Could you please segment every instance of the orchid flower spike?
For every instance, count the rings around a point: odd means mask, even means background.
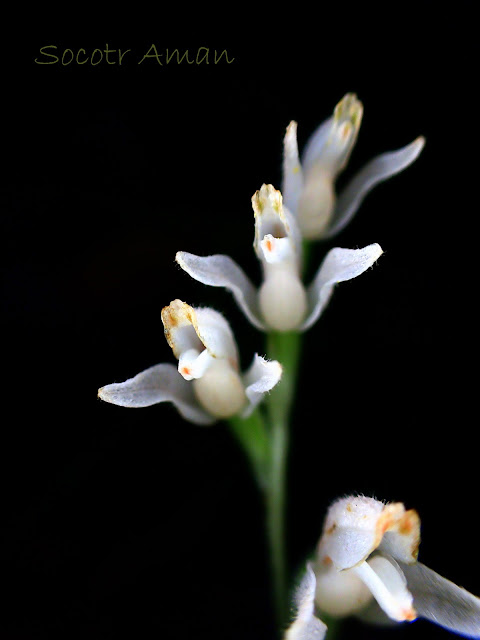
[[[297,123],[293,120],[287,128],[284,143],[283,184],[282,189],[286,205],[298,219],[303,236],[312,240],[330,238],[344,228],[355,214],[365,197],[374,186],[408,167],[419,155],[425,143],[425,139],[420,136],[408,145],[396,151],[382,154],[376,157],[368,163],[358,172],[337,197],[335,193],[335,182],[339,174],[345,167],[356,141],[363,115],[363,106],[354,93],[345,95],[335,108],[333,116],[321,124],[308,140],[300,163],[297,141]]]
[[[262,399],[280,380],[283,367],[276,361],[267,361],[256,353],[250,368],[242,375],[239,371],[239,361],[236,343],[229,324],[221,314],[211,308],[194,308],[177,299],[163,309],[161,315],[167,341],[178,361],[178,370],[173,364],[158,364],[121,383],[113,383],[101,388],[97,395],[104,401],[127,407],[144,407],[163,402],[171,402],[184,418],[196,424],[209,425],[219,419],[231,417],[238,414],[248,417]]]
[[[455,632],[471,638],[480,638],[480,599],[449,581],[417,561],[420,538],[420,521],[416,510],[405,510],[403,503],[384,503],[372,498],[360,496],[351,496],[338,500],[330,506],[325,522],[323,533],[318,546],[314,570],[317,580],[315,600],[319,610],[334,617],[355,614],[370,622],[400,621],[412,621],[418,617],[425,618]]]
[[[307,564],[306,571],[294,594],[294,600],[295,618],[284,634],[284,640],[323,640],[328,627],[318,618],[314,615],[315,603],[316,580],[314,572],[310,564]]]
[[[279,331],[299,330],[304,331],[314,324],[327,304],[336,284],[356,277],[372,266],[383,252],[377,243],[358,250],[338,248],[330,249],[311,284],[306,289],[301,280],[301,235],[295,218],[283,204],[282,194],[271,185],[264,185],[251,197],[255,218],[255,233],[254,248],[263,268],[263,282],[258,291],[237,263],[227,255],[216,255],[201,257],[185,252],[177,252],[176,261],[191,277],[207,285],[227,288],[233,295],[238,305],[253,325],[261,330],[273,329]]]

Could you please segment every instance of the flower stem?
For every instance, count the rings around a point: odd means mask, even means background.
[[[258,409],[247,418],[233,417],[228,420],[231,430],[247,456],[259,488],[265,498],[266,516],[266,530],[269,549],[272,580],[274,610],[278,630],[284,627],[289,609],[288,596],[289,585],[286,532],[286,489],[289,436],[289,421],[294,398],[301,343],[301,334],[294,332],[277,333],[273,332],[267,335],[267,351],[269,358],[278,360],[282,364],[283,370],[281,382],[273,389],[267,399],[267,411],[268,425],[264,420],[264,416]]]
[[[295,332],[271,333],[267,337],[267,352],[269,357],[282,362],[283,372],[281,383],[271,391],[267,401],[267,408],[270,425],[270,443],[269,474],[265,492],[266,500],[266,512],[267,535],[269,544],[276,620],[279,629],[284,626],[288,610],[288,567],[286,529],[286,489],[289,435],[289,420],[294,398],[301,343],[301,335]]]
[[[247,418],[243,418],[239,416],[233,416],[228,421],[234,435],[244,451],[249,461],[259,488],[264,491],[268,482],[268,474],[267,469],[268,461],[269,439],[262,415],[257,409]]]

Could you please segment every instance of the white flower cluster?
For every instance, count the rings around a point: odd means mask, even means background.
[[[264,185],[251,197],[255,218],[255,233],[254,248],[263,269],[263,282],[257,289],[238,264],[227,255],[200,257],[184,252],[177,252],[177,263],[191,276],[204,284],[227,288],[233,295],[238,305],[252,324],[261,330],[289,331],[294,330],[304,331],[315,323],[327,304],[335,284],[354,278],[372,266],[383,251],[377,243],[358,250],[334,248],[328,252],[309,287],[302,284],[302,241],[329,238],[339,232],[351,219],[367,194],[375,185],[401,171],[417,158],[425,142],[421,136],[403,149],[376,157],[356,174],[337,198],[334,188],[336,178],[346,164],[356,140],[362,117],[363,107],[354,94],[347,94],[336,107],[333,116],[320,125],[307,143],[300,163],[296,133],[297,125],[293,121],[289,124],[284,140],[284,156],[282,193],[270,185]]]
[[[336,200],[334,193],[334,180],[345,165],[356,139],[362,116],[362,106],[353,94],[347,94],[336,107],[334,115],[321,125],[308,142],[300,165],[296,140],[296,123],[289,123],[284,143],[284,166],[283,187],[286,205],[280,192],[270,185],[263,185],[252,198],[255,221],[255,250],[263,269],[263,284],[257,289],[243,271],[228,255],[201,257],[178,251],[176,258],[179,265],[196,280],[209,285],[225,287],[230,290],[248,319],[259,329],[283,331],[308,329],[319,317],[326,305],[336,284],[356,277],[371,267],[383,251],[377,243],[358,250],[334,248],[328,252],[311,284],[305,288],[301,280],[302,262],[302,239],[326,237],[341,229],[351,217],[373,185],[403,169],[416,158],[423,145],[421,138],[402,150],[380,156],[367,165]],[[223,316],[213,309],[192,307],[177,299],[162,310],[162,319],[167,340],[178,360],[178,369],[169,364],[156,365],[123,382],[106,385],[97,392],[101,400],[127,407],[143,407],[166,401],[173,403],[184,418],[197,424],[207,424],[237,415],[248,416],[262,399],[281,379],[282,365],[255,354],[251,367],[244,373],[239,372],[239,359],[236,344],[229,325]]]

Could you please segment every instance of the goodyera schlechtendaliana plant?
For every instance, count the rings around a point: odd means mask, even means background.
[[[336,284],[355,278],[370,268],[383,252],[377,243],[358,249],[333,248],[327,253],[311,283],[305,287],[302,281],[303,251],[311,240],[330,238],[347,224],[373,186],[404,169],[417,158],[425,142],[421,137],[402,149],[379,156],[367,164],[336,197],[335,181],[347,162],[358,135],[363,109],[355,95],[347,94],[336,107],[333,115],[312,134],[300,159],[298,151],[295,121],[288,126],[284,140],[282,193],[266,183],[252,196],[255,224],[254,248],[262,267],[263,281],[257,289],[235,260],[226,255],[198,256],[184,252],[177,252],[176,261],[193,278],[205,284],[228,289],[249,321],[266,334],[266,359],[256,353],[249,369],[241,374],[237,346],[228,322],[217,310],[190,306],[176,299],[161,311],[166,338],[178,362],[178,367],[168,363],[156,365],[123,382],[105,385],[97,393],[102,400],[125,407],[146,407],[157,403],[171,402],[185,419],[199,425],[208,425],[222,419],[228,423],[250,462],[255,478],[265,500],[266,528],[269,547],[275,608],[279,625],[284,622],[288,587],[284,526],[286,467],[289,438],[289,417],[294,403],[302,333],[316,322],[327,305]],[[313,593],[317,592],[317,600],[326,579],[336,588],[338,574],[318,571],[317,563],[308,569],[296,599],[298,616],[287,632],[287,640],[322,639],[327,627],[314,616]],[[371,587],[376,581],[367,582],[371,560],[361,577],[353,566],[347,570],[377,599],[379,591]]]
[[[334,618],[355,614],[367,622],[377,623],[413,621],[418,618],[425,618],[451,631],[473,638],[480,638],[480,599],[436,573],[417,561],[420,538],[420,519],[415,509],[405,510],[403,503],[384,503],[372,498],[361,496],[349,496],[335,501],[328,511],[314,562],[308,565],[295,597],[296,618],[285,634],[285,640],[322,640],[328,628],[315,616],[314,609]]]
[[[194,308],[179,300],[175,300],[162,310],[161,316],[166,338],[178,361],[178,369],[170,364],[158,364],[121,383],[115,383],[102,387],[97,394],[102,400],[125,407],[144,407],[163,402],[171,402],[185,419],[200,425],[208,425],[218,420],[240,414],[245,418],[251,414],[264,395],[279,382],[282,372],[281,365],[276,361],[267,361],[256,353],[252,364],[245,374],[239,373],[239,360],[237,346],[229,324],[219,312],[209,308]]]

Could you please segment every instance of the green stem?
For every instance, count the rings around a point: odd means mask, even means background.
[[[250,463],[259,488],[264,491],[268,482],[268,473],[267,469],[268,463],[269,439],[262,415],[257,409],[247,418],[243,418],[239,416],[232,417],[228,421],[234,435],[244,451]]]
[[[301,335],[295,331],[282,333],[272,332],[267,335],[267,345],[266,349],[269,359],[276,359],[282,364],[283,370],[281,382],[268,395],[266,402],[268,425],[265,424],[262,413],[257,409],[249,418],[233,417],[228,420],[231,430],[247,456],[259,487],[265,498],[266,512],[266,527],[271,566],[274,607],[278,629],[284,628],[289,609],[286,532],[286,484],[289,438],[289,423],[295,392],[301,343]]]
[[[269,358],[277,359],[283,366],[282,381],[272,391],[267,400],[267,408],[270,425],[270,444],[269,475],[266,487],[267,533],[270,551],[275,611],[278,627],[283,628],[288,610],[288,590],[286,528],[286,488],[289,436],[289,420],[294,398],[301,343],[301,335],[295,332],[273,333],[267,335],[267,352]]]
[[[321,620],[327,625],[327,629],[326,640],[334,640],[338,636],[342,626],[342,622],[341,619],[331,617],[322,613]]]

